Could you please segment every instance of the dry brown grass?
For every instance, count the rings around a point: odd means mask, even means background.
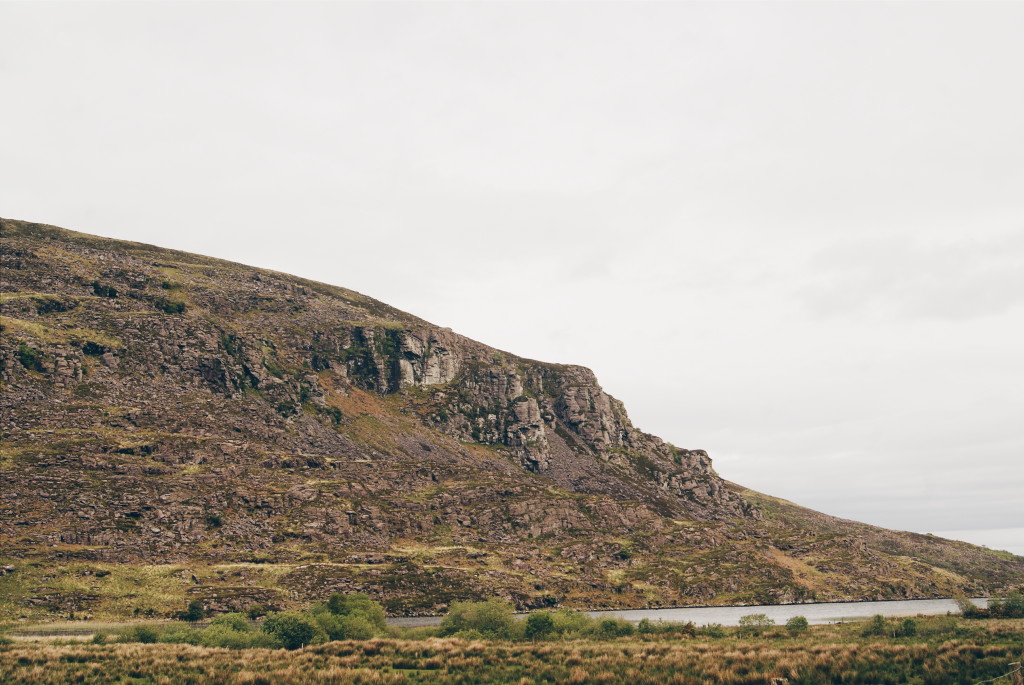
[[[628,683],[632,685],[718,683],[729,685],[768,684],[773,678],[784,678],[789,684],[860,683],[916,683],[932,685],[972,682],[1006,673],[1008,662],[1019,661],[1024,649],[1024,621],[996,623],[959,639],[925,641],[860,639],[826,626],[801,639],[639,640],[552,642],[498,642],[437,638],[419,641],[381,639],[330,643],[295,651],[259,649],[227,650],[175,644],[51,645],[11,645],[0,647],[0,682],[7,684],[109,683],[114,682],[195,684],[208,683],[287,685],[302,683]]]

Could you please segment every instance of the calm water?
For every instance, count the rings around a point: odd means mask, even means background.
[[[777,624],[784,624],[789,618],[799,615],[806,617],[811,624],[824,624],[845,620],[860,619],[878,614],[885,616],[941,615],[949,612],[958,613],[958,608],[952,599],[928,599],[863,602],[815,603],[786,605],[743,606],[595,611],[585,613],[596,618],[609,616],[623,618],[635,622],[643,619],[673,621],[690,621],[698,625],[717,623],[727,626],[738,625],[740,617],[751,614],[765,614]],[[438,625],[440,617],[389,618],[389,623],[406,626]],[[975,604],[982,607],[987,606],[987,599],[971,599]]]

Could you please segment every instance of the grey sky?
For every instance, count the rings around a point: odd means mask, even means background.
[[[229,258],[351,287],[497,347],[537,359],[587,364],[628,407],[636,425],[685,447],[708,449],[725,478],[840,516],[918,532],[985,530],[978,542],[1024,552],[1024,343],[1024,3],[581,3],[6,3],[0,3],[0,214]]]

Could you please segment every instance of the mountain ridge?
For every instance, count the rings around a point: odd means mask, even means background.
[[[731,484],[716,473],[706,452],[679,448],[633,427],[623,404],[606,393],[586,367],[528,360],[474,341],[349,289],[201,255],[71,232],[55,227],[0,218],[3,265],[0,372],[4,385],[3,452],[0,456],[0,563],[14,570],[0,577],[10,599],[0,609],[15,614],[78,612],[112,616],[124,610],[163,616],[187,598],[198,597],[213,611],[258,603],[279,607],[336,590],[367,590],[395,614],[436,613],[456,599],[500,594],[524,608],[558,605],[603,607],[943,596],[995,591],[1024,581],[1024,560],[968,545],[835,519]],[[143,569],[163,594],[126,597],[131,568]]]

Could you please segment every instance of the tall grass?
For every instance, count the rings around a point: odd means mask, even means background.
[[[511,641],[436,637],[417,640],[382,638],[331,642],[292,651],[281,649],[225,649],[181,644],[37,645],[13,644],[0,647],[0,682],[13,685],[30,684],[134,682],[145,683],[240,683],[270,685],[308,683],[520,683],[628,683],[632,685],[718,683],[725,685],[765,685],[778,677],[793,685],[916,683],[922,685],[970,683],[1007,673],[1009,663],[1019,661],[1024,653],[1024,621],[973,622],[970,628],[931,625],[933,621],[920,619],[922,635],[902,638],[861,637],[859,628],[848,626],[816,626],[796,637],[783,628],[755,637],[739,637],[733,630],[724,638],[649,633],[604,640]]]

